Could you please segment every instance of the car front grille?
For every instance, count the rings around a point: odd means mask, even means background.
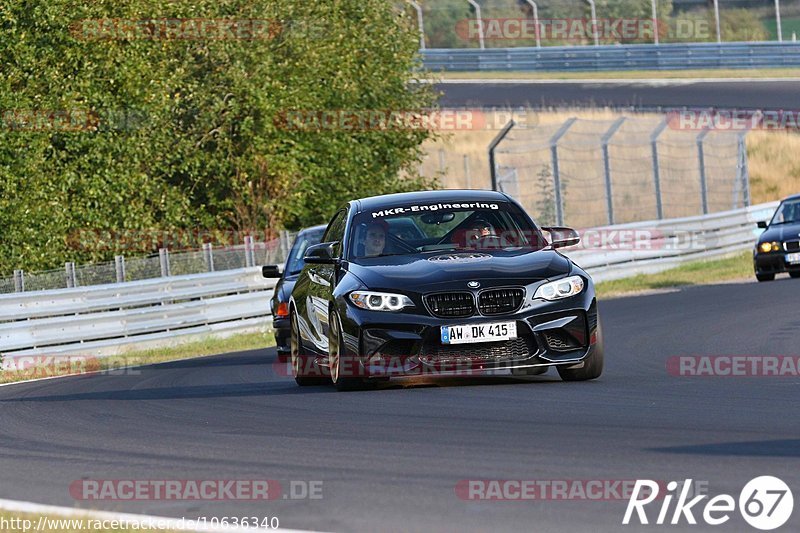
[[[431,312],[435,316],[445,318],[463,318],[472,316],[475,312],[475,305],[472,293],[466,292],[454,292],[450,293],[442,293],[429,295],[425,297],[425,301]]]
[[[785,250],[789,252],[795,252],[800,251],[800,241],[789,241],[791,242],[787,242],[783,245],[785,246]]]
[[[484,362],[503,362],[524,359],[536,353],[539,348],[534,337],[528,336],[500,342],[454,345],[443,345],[433,343],[425,346],[420,356],[420,361],[426,364],[450,364]]]
[[[519,309],[522,304],[525,293],[524,289],[518,288],[508,288],[504,289],[493,289],[484,291],[479,294],[478,300],[478,304],[481,314],[489,316],[514,312]]]

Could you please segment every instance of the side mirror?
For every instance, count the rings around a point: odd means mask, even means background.
[[[263,265],[262,268],[262,276],[267,279],[274,279],[281,278],[282,274],[278,265]]]
[[[758,228],[765,229],[769,228],[768,227],[768,225],[767,221],[759,221],[757,224]]]
[[[580,243],[580,236],[576,230],[566,227],[545,227],[541,229],[550,233],[551,241],[550,247],[555,249],[574,246]]]
[[[338,261],[335,255],[334,249],[338,242],[330,242],[328,243],[323,243],[312,246],[307,249],[304,258],[304,262],[307,264],[334,264]]]

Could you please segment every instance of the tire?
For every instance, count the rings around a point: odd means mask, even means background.
[[[557,367],[557,370],[562,380],[570,382],[577,381],[586,381],[599,378],[602,374],[604,367],[604,351],[602,327],[598,321],[597,337],[597,341],[591,354],[583,361],[584,365],[579,368]]]
[[[317,386],[326,384],[328,380],[320,376],[307,376],[307,366],[308,358],[303,352],[300,341],[299,328],[296,316],[293,312],[290,316],[290,352],[289,357],[291,362],[293,375],[297,385],[302,387],[309,386]]]
[[[800,271],[795,271],[789,273],[791,277],[792,278],[796,279],[800,278]]]
[[[775,274],[756,274],[756,277],[759,282],[766,282],[773,281],[775,278]]]
[[[342,356],[341,358],[342,347],[344,344],[341,323],[337,313],[332,310],[329,316],[328,339],[328,355],[330,370],[331,380],[338,391],[350,391],[361,390],[366,388],[365,380],[355,377],[340,375]]]

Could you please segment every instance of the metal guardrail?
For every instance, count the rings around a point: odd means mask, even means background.
[[[233,333],[262,328],[269,323],[270,313],[268,301],[276,281],[262,278],[260,267],[172,277],[117,284],[0,295],[0,348],[5,356],[58,355],[104,355],[114,353],[126,346],[168,342],[188,335]],[[601,281],[664,270],[689,261],[716,257],[752,247],[758,232],[755,222],[769,219],[777,206],[776,202],[706,216],[618,225],[583,232],[586,239],[591,231],[603,238],[613,234],[613,247],[569,251],[568,255],[590,272],[597,281]]]
[[[421,51],[425,67],[435,71],[551,71],[660,70],[713,69],[729,68],[734,69],[795,67],[800,66],[800,42],[754,42],[750,43],[716,43],[641,45],[619,45],[568,47],[473,49],[429,49]]]
[[[585,237],[592,235],[599,241],[613,241],[612,245],[601,248],[565,251],[568,256],[588,271],[597,282],[606,281],[667,270],[688,262],[714,258],[753,248],[760,230],[756,226],[758,221],[769,220],[780,202],[774,202],[710,215],[618,225],[584,231],[584,247],[593,245]]]
[[[0,349],[4,355],[104,355],[112,353],[127,345],[145,345],[190,335],[238,333],[262,328],[270,323],[269,299],[276,280],[264,280],[258,267],[219,272],[188,275],[125,283],[4,295],[0,296]]]

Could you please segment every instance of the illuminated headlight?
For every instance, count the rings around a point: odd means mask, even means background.
[[[360,308],[373,311],[380,311],[397,312],[407,307],[413,307],[414,305],[410,298],[404,295],[388,293],[360,291],[351,292],[349,296],[353,304]]]
[[[558,300],[570,297],[581,293],[585,285],[583,278],[579,276],[573,276],[564,279],[544,284],[538,287],[534,295],[534,299],[541,298],[550,301]]]
[[[777,242],[764,242],[759,245],[759,251],[763,253],[775,252],[780,251],[780,244]]]

